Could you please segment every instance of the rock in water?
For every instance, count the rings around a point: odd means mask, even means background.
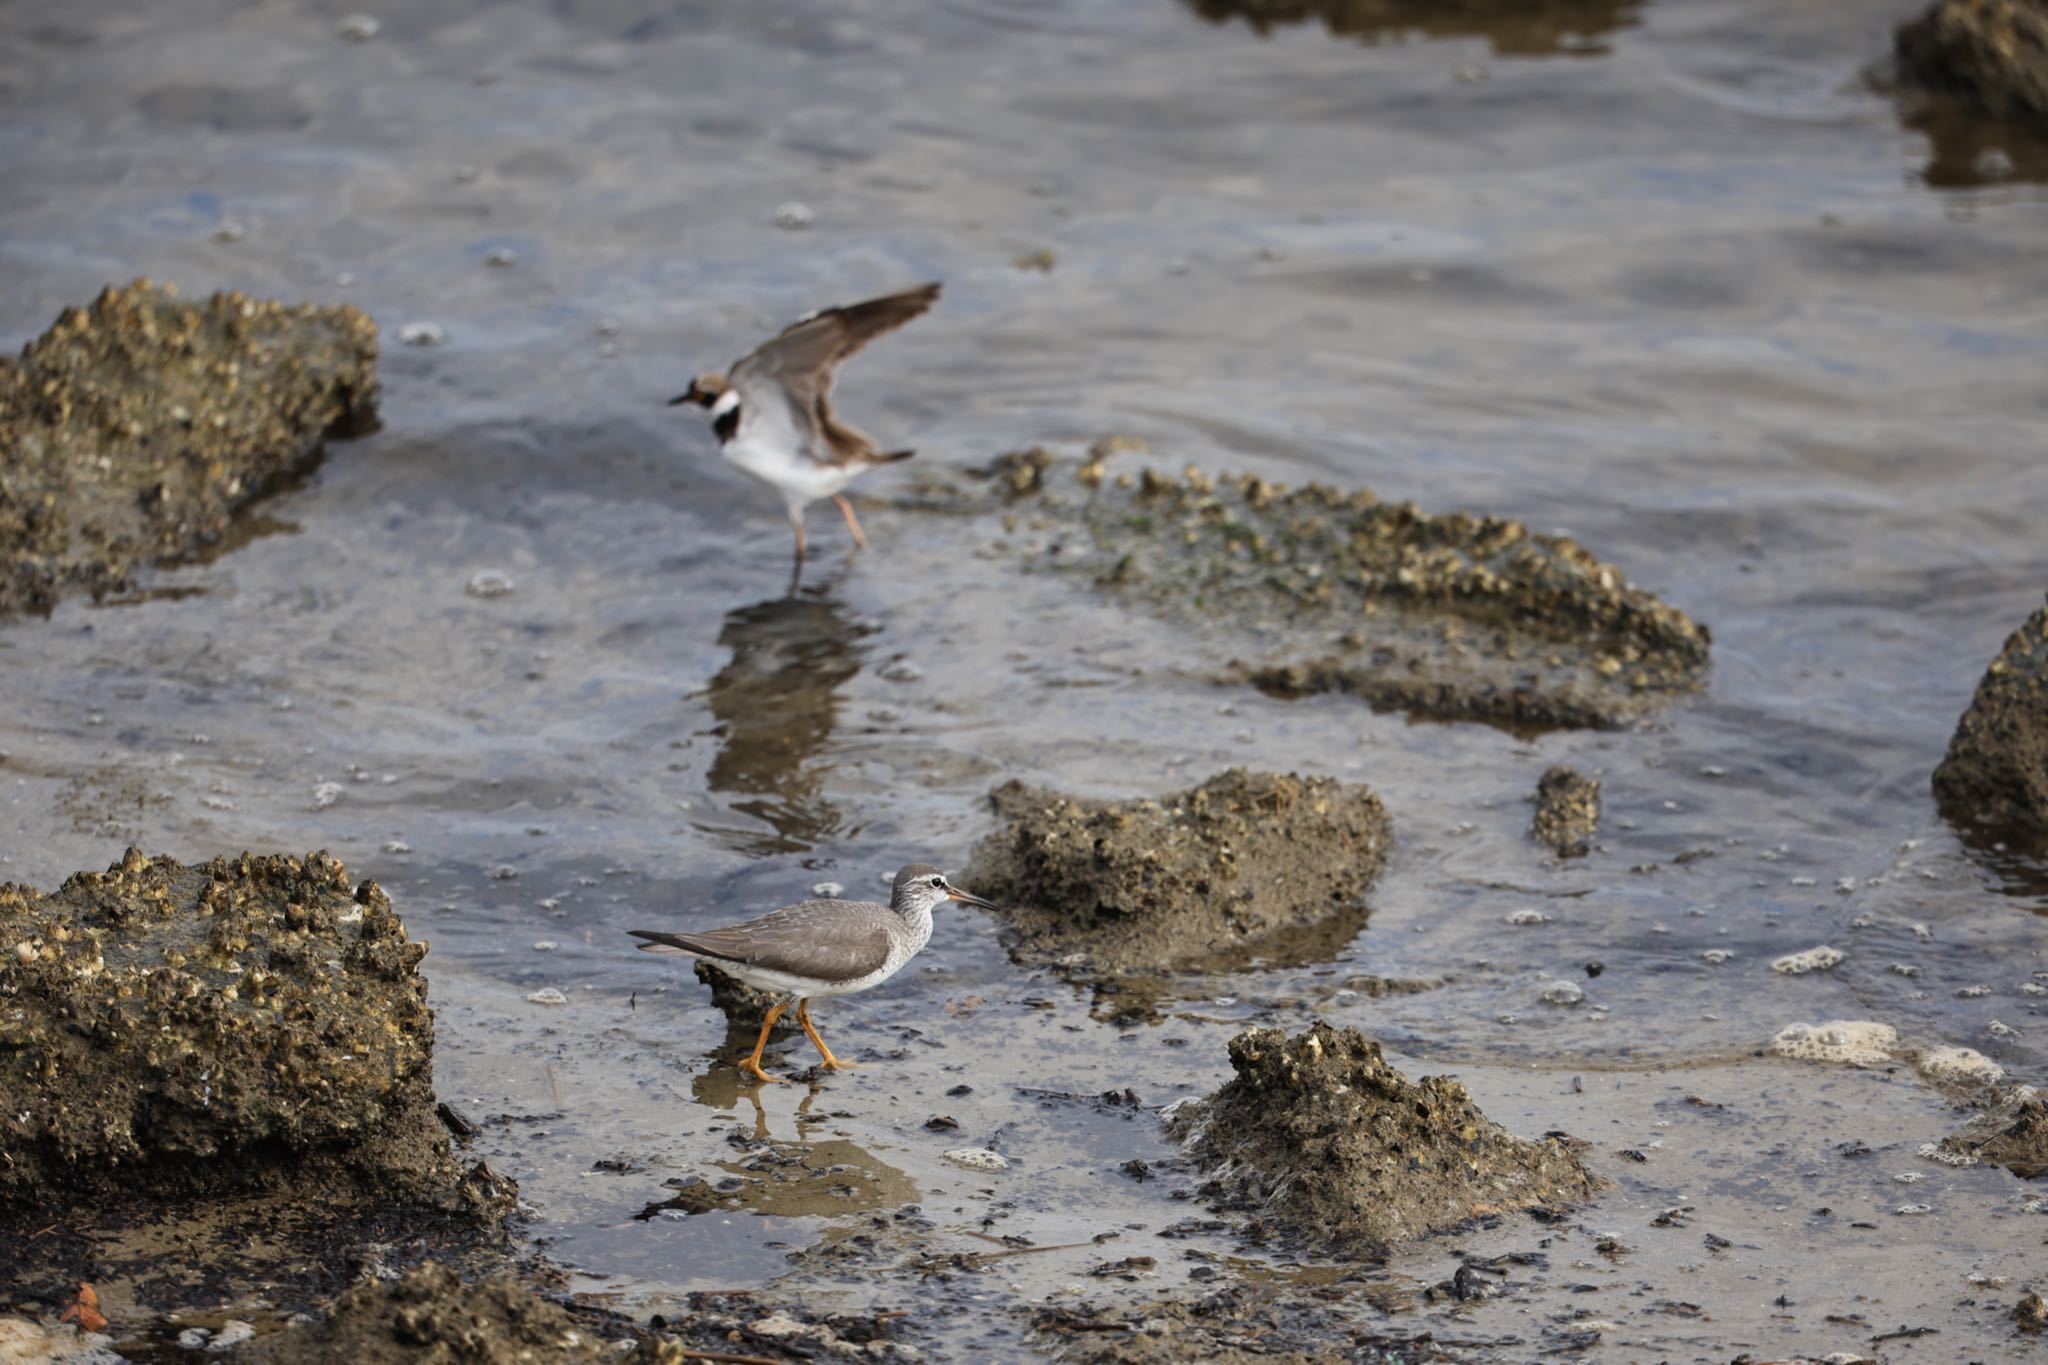
[[[108,288],[86,309],[69,309],[17,358],[0,357],[0,615],[47,610],[66,592],[81,589],[98,596],[125,586],[134,567],[193,555],[220,538],[236,510],[317,458],[325,437],[374,425],[377,344],[375,324],[353,307],[299,307],[222,292],[199,304],[180,303],[172,290],[140,280],[125,288]]]
[[[1394,1246],[1501,1210],[1564,1205],[1586,1200],[1603,1185],[1562,1142],[1517,1139],[1481,1114],[1462,1084],[1441,1075],[1411,1082],[1383,1060],[1379,1046],[1356,1031],[1320,1023],[1290,1038],[1279,1029],[1251,1029],[1231,1041],[1230,1058],[1237,1075],[1205,1100],[1183,1106],[1170,1120],[1169,1131],[1213,1177],[1202,1189],[1222,1210],[1247,1212],[1270,1222],[1285,1237],[1317,1252],[1375,1259]]]
[[[2048,605],[2035,611],[2008,640],[1981,680],[1952,737],[1946,758],[1933,774],[1933,788],[1946,816],[1962,829],[1980,825],[1996,832],[2016,827],[2036,836],[2048,835]]]
[[[1537,841],[1550,847],[1561,857],[1584,857],[1589,850],[1601,816],[1601,784],[1569,767],[1552,766],[1541,777],[1536,794],[1537,807],[1533,823],[1533,835]]]
[[[1956,92],[1992,115],[2024,115],[2048,121],[2048,4],[2040,0],[1940,0],[1921,17],[1900,26],[1894,36],[1900,77],[1925,87]]]
[[[2031,1180],[2048,1173],[2048,1094],[2029,1086],[2018,1086],[1986,1112],[1973,1119],[1960,1130],[1940,1141],[1941,1151],[1960,1157],[1969,1157],[2003,1166],[2022,1179]]]
[[[1020,963],[1066,966],[1097,978],[1135,971],[1228,970],[1256,956],[1305,960],[1331,955],[1361,929],[1369,912],[1363,899],[1383,868],[1393,835],[1383,805],[1370,788],[1338,781],[1231,769],[1190,790],[1157,799],[1091,800],[1069,797],[1012,781],[990,794],[1001,827],[978,846],[965,882],[1003,908],[1011,952]],[[1288,935],[1313,938],[1289,950]]]
[[[332,857],[243,856],[190,867],[132,850],[104,873],[77,873],[52,896],[15,884],[0,888],[0,1188],[0,1204],[117,1192],[124,1200],[228,1193],[273,1185],[320,1161],[352,1173],[383,1201],[450,1202],[461,1178],[436,1115],[431,1072],[433,1020],[417,965],[426,947],[410,942],[385,893],[370,881],[354,887]]]
[[[1700,687],[1708,665],[1710,632],[1568,538],[1537,533],[1510,519],[1464,513],[1429,515],[1414,506],[1312,484],[1291,490],[1253,476],[1114,470],[1100,449],[1066,481],[1043,451],[1006,456],[987,471],[991,491],[1005,500],[1006,543],[1028,566],[1086,577],[1097,589],[1176,624],[1192,659],[1213,664],[1219,676],[1286,697],[1333,690],[1357,694],[1377,707],[1525,729],[1623,726]]]

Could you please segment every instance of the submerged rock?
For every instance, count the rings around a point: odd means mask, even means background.
[[[53,896],[10,883],[0,891],[0,1114],[0,1199],[46,1199],[55,1189],[177,1192],[224,1191],[277,1181],[310,1156],[331,1155],[373,1180],[385,1197],[440,1198],[458,1182],[430,1083],[433,1020],[417,965],[426,947],[410,942],[386,895],[371,881],[353,887],[336,859],[246,855],[191,867],[131,850],[104,873],[77,873]]]
[[[1330,34],[1371,44],[1400,40],[1411,33],[1440,38],[1486,37],[1497,55],[1598,54],[1609,50],[1598,38],[1614,30],[1636,24],[1643,0],[1463,0],[1453,5],[1437,0],[1183,0],[1193,12],[1214,24],[1242,18],[1257,34],[1270,34],[1276,27],[1319,20]]]
[[[1970,1157],[2006,1167],[2022,1179],[2033,1179],[2048,1173],[2048,1093],[2029,1086],[2017,1086],[1990,1109],[1941,1141],[1938,1150],[1955,1156]]]
[[[1383,1060],[1378,1044],[1351,1029],[1320,1023],[1290,1038],[1279,1029],[1251,1029],[1231,1041],[1230,1058],[1237,1075],[1204,1101],[1184,1105],[1169,1121],[1169,1131],[1213,1177],[1202,1189],[1221,1209],[1246,1212],[1271,1223],[1285,1239],[1334,1254],[1377,1258],[1392,1246],[1504,1210],[1565,1205],[1587,1199],[1603,1185],[1561,1141],[1517,1139],[1481,1114],[1462,1085],[1442,1075],[1411,1082]]]
[[[2048,834],[2048,605],[2037,610],[2010,637],[1981,680],[1952,737],[1946,757],[1933,774],[1933,788],[1945,815],[1960,827],[1982,826],[1997,832],[2016,827],[2032,835]]]
[[[1601,783],[1565,766],[1553,766],[1542,775],[1536,793],[1537,806],[1532,831],[1535,839],[1551,848],[1561,857],[1584,857],[1589,850],[1601,815]]]
[[[1923,15],[1896,28],[1895,47],[1899,76],[1912,84],[1959,94],[1987,113],[2048,119],[2048,4],[2041,0],[1940,0]]]
[[[1064,966],[1099,979],[1133,971],[1228,970],[1260,957],[1300,960],[1331,954],[1357,933],[1369,913],[1363,899],[1384,866],[1393,835],[1383,805],[1370,788],[1331,780],[1231,769],[1194,788],[1162,798],[1116,801],[1072,798],[1012,781],[990,794],[1000,827],[976,848],[966,882],[1001,906],[1011,953],[1021,963]]]
[[[1049,460],[1030,454],[999,461],[989,474],[1011,500],[1008,515],[1027,563],[1086,576],[1098,587],[1185,625],[1189,650],[1215,656],[1220,674],[1286,696],[1333,690],[1357,693],[1376,706],[1520,728],[1619,726],[1699,687],[1706,670],[1710,633],[1565,538],[1536,534],[1517,521],[1459,513],[1438,516],[1313,484],[1292,492],[1250,476],[1210,477],[1192,468],[1178,478],[1145,471],[1112,475],[1100,455],[1078,468],[1071,487],[1055,479]]]
[[[0,614],[47,610],[67,591],[82,589],[96,596],[124,587],[136,567],[192,555],[221,538],[236,510],[317,458],[324,438],[374,424],[376,328],[355,308],[294,306],[223,292],[198,305],[178,302],[173,291],[139,280],[126,288],[108,288],[86,309],[69,309],[17,358],[0,357]]]

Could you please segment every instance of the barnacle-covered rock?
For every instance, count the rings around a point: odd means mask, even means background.
[[[296,306],[221,292],[198,304],[180,302],[172,289],[142,281],[105,291],[87,308],[70,308],[17,358],[0,356],[0,614],[47,610],[69,590],[101,594],[124,587],[135,567],[194,555],[220,539],[237,509],[318,458],[324,438],[375,424],[377,335],[374,323],[353,307]]]
[[[1485,1117],[1459,1082],[1439,1075],[1412,1082],[1384,1061],[1378,1045],[1355,1030],[1320,1023],[1291,1038],[1279,1029],[1251,1029],[1231,1041],[1229,1052],[1236,1075],[1205,1100],[1184,1105],[1170,1119],[1170,1132],[1213,1177],[1202,1190],[1221,1210],[1252,1213],[1285,1239],[1333,1254],[1374,1258],[1398,1244],[1504,1210],[1568,1205],[1588,1199],[1602,1184],[1561,1140],[1521,1140]]]

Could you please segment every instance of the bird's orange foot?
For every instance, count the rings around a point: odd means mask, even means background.
[[[785,1078],[779,1077],[769,1073],[762,1069],[758,1058],[751,1057],[739,1063],[739,1069],[762,1082],[779,1084],[788,1083]]]
[[[860,1064],[840,1059],[828,1053],[820,1063],[824,1069],[832,1071],[859,1069]]]

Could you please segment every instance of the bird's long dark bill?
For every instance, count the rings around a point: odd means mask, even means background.
[[[694,391],[690,392],[686,392],[668,401],[667,406],[676,406],[694,402]]]
[[[998,908],[992,902],[957,888],[947,888],[950,899],[981,908],[994,910]]]

